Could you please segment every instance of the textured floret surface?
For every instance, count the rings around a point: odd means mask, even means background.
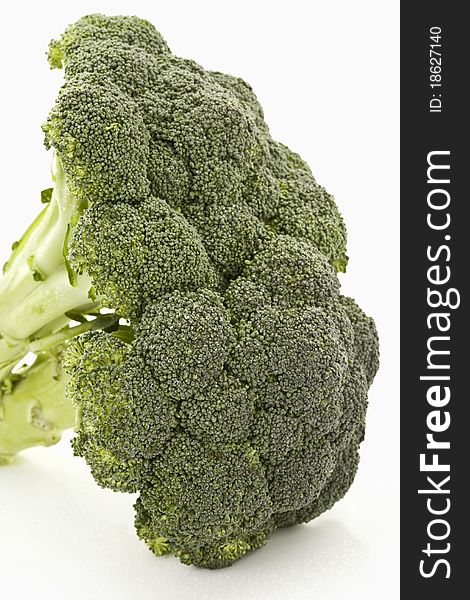
[[[94,293],[119,316],[130,320],[132,332],[126,339],[104,332],[89,332],[73,341],[63,359],[69,377],[68,392],[78,411],[74,451],[85,458],[99,484],[117,491],[139,492],[136,508],[136,529],[155,554],[173,553],[186,563],[212,568],[226,566],[266,543],[274,528],[309,521],[331,507],[350,487],[358,464],[358,447],[363,437],[368,390],[379,364],[376,327],[353,300],[340,295],[337,272],[346,270],[346,231],[333,197],[316,182],[307,164],[286,146],[272,139],[253,89],[240,78],[205,70],[193,61],[174,56],[159,33],[146,21],[137,18],[91,15],[70,26],[59,40],[50,43],[50,66],[65,68],[65,83],[44,127],[47,145],[56,148],[72,195],[80,201],[81,210],[67,243],[70,268],[92,278]]]

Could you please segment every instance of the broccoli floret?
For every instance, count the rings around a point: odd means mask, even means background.
[[[55,149],[55,186],[50,203],[22,239],[8,262],[0,294],[0,331],[14,339],[25,339],[70,310],[90,311],[103,304],[125,317],[137,316],[148,302],[171,289],[225,288],[273,233],[286,233],[312,243],[340,270],[345,264],[345,229],[334,202],[315,182],[306,164],[288,149],[272,141],[254,93],[241,79],[206,71],[194,62],[173,56],[161,37],[148,22],[138,19],[91,15],[70,26],[59,41],[51,43],[49,56],[52,67],[65,66],[65,82],[44,127],[46,146]]]
[[[91,14],[83,17],[73,24],[69,26],[59,40],[50,41],[48,57],[51,68],[62,68],[65,62],[70,60],[81,51],[82,46],[88,41],[92,43],[109,42],[128,44],[143,51],[157,54],[169,52],[168,46],[162,37],[148,21],[137,17],[115,16],[107,16],[100,14]]]
[[[152,547],[155,539],[165,539],[167,550],[179,556],[182,562],[211,568],[227,566],[248,552],[264,545],[273,528],[271,500],[269,496],[265,472],[254,451],[248,444],[231,447],[212,448],[182,433],[176,434],[166,449],[163,457],[155,462],[152,482],[143,490],[136,504],[136,526],[138,534]]]
[[[74,268],[80,273],[86,273],[91,276],[96,293],[100,295],[102,305],[115,308],[120,315],[126,318],[139,317],[144,307],[155,298],[174,290],[188,290],[216,286],[219,280],[218,275],[196,230],[181,214],[172,209],[162,200],[149,196],[137,206],[120,202],[115,204],[97,203],[86,211],[78,224],[75,236],[70,248],[69,259]]]
[[[53,149],[53,187],[40,195],[46,206],[14,247],[0,282],[0,459],[7,460],[26,446],[56,443],[62,430],[75,423],[74,453],[86,460],[97,483],[109,489],[140,494],[136,504],[136,532],[156,555],[172,553],[185,563],[214,568],[226,566],[265,544],[275,528],[308,521],[331,507],[351,486],[359,459],[358,448],[364,434],[367,393],[379,364],[376,326],[351,299],[341,296],[337,272],[346,270],[346,230],[333,198],[316,182],[306,162],[288,148],[272,139],[253,89],[240,78],[206,70],[191,60],[175,57],[153,25],[139,18],[92,15],[80,19],[48,46],[51,68],[64,68],[64,84],[43,127],[46,147]],[[28,352],[37,356],[30,366],[19,367]]]
[[[90,332],[72,344],[73,361],[65,360],[71,379],[69,391],[81,417],[74,443],[75,453],[85,458],[99,484],[116,490],[139,491],[136,522],[138,533],[156,554],[171,552],[184,562],[212,568],[224,566],[265,543],[274,528],[308,521],[333,505],[351,486],[358,460],[357,450],[363,436],[368,386],[366,372],[371,361],[362,353],[366,343],[377,354],[375,327],[352,300],[340,296],[337,277],[325,258],[312,246],[288,236],[278,236],[264,248],[224,293],[206,289],[167,294],[146,308],[134,329],[134,339],[117,342],[110,333]],[[256,306],[247,306],[242,292],[245,282],[262,289]],[[113,364],[105,367],[98,358],[103,355],[113,357]],[[76,359],[75,345],[80,343],[80,360]]]

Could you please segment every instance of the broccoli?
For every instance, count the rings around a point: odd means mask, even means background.
[[[138,535],[157,556],[172,553],[184,563],[209,568],[225,567],[266,543],[274,529],[309,521],[333,506],[349,489],[359,463],[358,449],[364,435],[367,394],[378,367],[378,342],[375,324],[351,299],[341,295],[337,272],[346,271],[346,229],[332,196],[317,183],[302,157],[272,139],[252,87],[239,78],[204,69],[192,61],[174,56],[154,26],[140,18],[90,15],[69,26],[60,39],[49,44],[50,67],[64,69],[66,79],[44,127],[46,147],[54,149],[54,188],[41,193],[46,206],[14,248],[0,284],[0,457],[9,460],[24,447],[57,442],[62,430],[75,424],[74,454],[85,459],[99,485],[120,492],[137,492],[135,525]],[[33,352],[33,362],[21,364]]]

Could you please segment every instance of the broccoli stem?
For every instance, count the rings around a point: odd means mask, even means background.
[[[64,377],[61,370],[60,364],[53,355],[42,353],[37,358],[34,364],[17,377],[21,378],[13,384],[11,393],[4,393],[0,398],[0,464],[10,463],[15,454],[24,449],[38,445],[49,446],[58,442],[64,430],[73,426],[74,422],[74,410],[71,402],[64,395]]]
[[[50,323],[54,321],[67,312],[74,310],[85,314],[96,308],[96,304],[86,298],[92,282],[88,278],[79,276],[77,286],[73,287],[69,282],[67,272],[65,270],[57,271],[38,284],[25,296],[15,290],[8,290],[0,296],[0,330],[9,340],[12,345],[30,337]]]
[[[0,281],[0,462],[9,462],[16,453],[23,449],[37,445],[50,445],[58,441],[63,430],[73,425],[74,410],[64,393],[64,380],[59,359],[68,340],[92,329],[118,329],[118,318],[113,315],[97,315],[96,310],[99,306],[99,299],[90,298],[91,278],[72,271],[67,258],[69,240],[86,204],[69,191],[59,158],[55,156],[53,172],[54,190],[43,195],[49,201],[18,242],[13,245],[11,256],[4,267],[4,276]],[[32,366],[19,366],[29,352],[36,355]],[[74,327],[69,326],[71,318],[83,323]]]
[[[113,315],[103,315],[74,327],[66,327],[55,333],[8,349],[9,356],[2,365],[0,357],[0,383],[3,379],[4,392],[0,387],[0,464],[11,462],[15,454],[26,448],[39,445],[49,446],[59,441],[63,431],[73,426],[75,411],[70,401],[66,399],[64,377],[59,357],[65,342],[87,331],[95,329],[106,329],[117,325],[119,319]],[[22,367],[17,373],[10,376],[12,369],[29,351],[37,355],[33,364],[29,367]],[[0,354],[2,349],[0,340]]]
[[[66,326],[52,334],[21,342],[10,346],[6,340],[0,340],[0,382],[6,378],[17,364],[23,358],[29,353],[33,353],[38,354],[45,351],[52,350],[67,341],[87,331],[98,329],[105,329],[113,327],[118,324],[118,318],[112,314],[102,315],[92,320],[87,321],[74,327],[70,327]]]
[[[59,160],[56,156],[53,175],[54,187],[50,201],[16,244],[11,255],[4,268],[4,276],[0,282],[0,331],[10,346],[29,338],[37,332],[69,311],[76,310],[86,313],[98,305],[90,299],[88,294],[92,284],[89,276],[73,274],[67,264],[67,240],[83,209],[82,203],[67,188],[65,175]]]

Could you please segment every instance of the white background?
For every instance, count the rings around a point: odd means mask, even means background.
[[[267,546],[228,569],[211,572],[181,565],[175,557],[155,558],[133,533],[133,498],[98,489],[81,460],[72,458],[67,439],[54,448],[25,451],[14,465],[0,469],[0,573],[2,597],[11,599],[86,600],[214,599],[271,600],[398,598],[398,454],[398,181],[398,2],[369,0],[341,1],[208,1],[44,1],[7,3],[2,6],[1,64],[3,93],[0,99],[2,119],[2,207],[0,217],[0,258],[6,259],[9,248],[39,209],[39,190],[50,186],[50,157],[43,148],[41,127],[61,82],[61,72],[49,70],[45,56],[48,40],[59,35],[67,24],[88,13],[135,14],[148,19],[163,33],[174,53],[194,59],[206,67],[241,76],[254,85],[274,137],[287,144],[307,159],[318,181],[334,194],[348,226],[350,265],[342,280],[344,293],[354,296],[365,310],[375,317],[381,337],[381,368],[370,393],[367,434],[359,474],[346,499],[311,524],[277,532]]]

